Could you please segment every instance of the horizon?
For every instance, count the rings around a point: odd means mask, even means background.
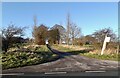
[[[68,11],[70,13],[70,17],[73,23],[74,21],[81,29],[84,36],[86,35],[90,35],[91,34],[97,30],[110,27],[112,30],[113,28],[114,33],[118,35],[118,3],[116,2],[80,2],[72,2],[74,3],[66,2],[30,2],[3,2],[2,5],[2,13],[3,13],[2,17],[2,21],[3,27],[7,27],[11,22],[17,26],[25,26],[30,28],[28,29],[26,29],[24,38],[25,37],[26,39],[27,37],[32,38],[32,28],[34,24],[33,19],[34,16],[37,16],[37,26],[40,26],[38,25],[43,24],[49,27],[51,27],[55,25],[55,24],[59,24],[63,25],[64,28],[66,28],[66,19]]]

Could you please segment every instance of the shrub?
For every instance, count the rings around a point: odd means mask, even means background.
[[[18,67],[30,65],[38,64],[50,61],[56,59],[52,57],[59,57],[57,56],[52,56],[54,55],[50,52],[9,52],[7,53],[2,54],[2,68],[5,69]]]

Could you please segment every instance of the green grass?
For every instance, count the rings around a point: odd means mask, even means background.
[[[67,48],[59,45],[53,45],[52,47],[57,50],[64,52],[72,51],[72,49],[71,48]]]
[[[39,48],[35,51],[41,51],[39,52],[45,51],[49,51],[49,50],[45,45],[41,45],[41,48]]]
[[[120,61],[120,59],[118,59],[118,54],[106,54],[102,55],[98,54],[84,53],[80,53],[80,55],[86,56],[90,58],[94,58],[103,60],[107,60]]]

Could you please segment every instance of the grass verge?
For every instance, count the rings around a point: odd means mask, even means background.
[[[107,60],[120,61],[119,56],[118,54],[106,54],[102,55],[98,54],[84,53],[80,53],[80,55],[85,56],[90,58],[94,58],[102,60]]]
[[[40,47],[42,48],[38,48],[38,50],[34,52],[33,51],[23,52],[9,52],[3,53],[1,54],[2,58],[2,68],[3,70],[6,69],[20,67],[31,65],[39,64],[47,62],[53,61],[59,58],[58,55],[56,55],[51,52],[47,50],[45,46]]]

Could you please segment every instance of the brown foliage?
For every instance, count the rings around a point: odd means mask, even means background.
[[[47,39],[47,33],[48,29],[45,25],[41,24],[43,25],[38,26],[40,27],[34,26],[33,35],[34,39],[36,44],[40,45],[44,45],[45,43],[46,37]]]

